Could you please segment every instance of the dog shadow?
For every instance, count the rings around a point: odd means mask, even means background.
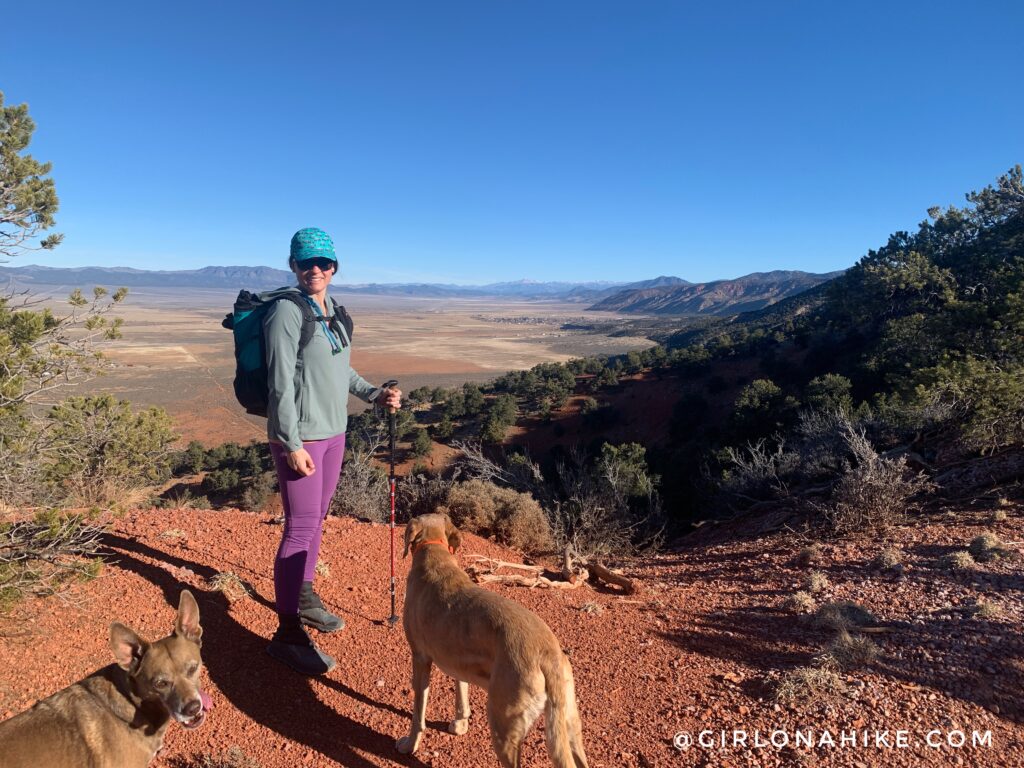
[[[338,681],[327,678],[321,681],[324,686],[335,690],[349,698],[380,710],[390,712],[404,719],[408,720],[410,714],[408,710],[404,710],[389,703],[381,702],[353,689]],[[449,720],[432,720],[428,719],[426,723],[428,728],[446,733],[448,732]],[[443,679],[446,685],[450,684],[450,679],[446,675]]]
[[[289,741],[302,745],[348,768],[379,768],[378,764],[367,759],[366,754],[373,754],[391,763],[406,766],[426,766],[417,757],[396,752],[394,736],[378,732],[330,708],[317,698],[312,681],[269,659],[265,651],[268,640],[246,628],[231,616],[227,599],[222,592],[196,591],[203,629],[203,662],[210,679],[230,704],[253,720],[273,730]],[[120,536],[108,535],[104,537],[106,559],[113,565],[142,577],[162,590],[169,604],[176,604],[182,584],[175,574],[178,569],[186,569],[206,581],[216,574],[215,570]],[[323,678],[316,681],[364,704],[408,718],[408,713],[373,699],[329,678]],[[162,563],[161,568],[134,555],[152,558]],[[260,603],[274,609],[266,600],[260,599]]]

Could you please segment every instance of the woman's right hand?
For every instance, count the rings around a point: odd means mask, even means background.
[[[313,474],[316,468],[311,456],[304,448],[287,453],[287,462],[288,466],[301,476],[308,476]]]

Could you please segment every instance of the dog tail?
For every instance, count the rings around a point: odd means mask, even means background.
[[[545,708],[545,736],[548,753],[551,760],[557,768],[589,768],[583,745],[581,723],[577,708],[572,671],[569,662],[560,651],[555,658],[551,658],[542,668],[545,680],[546,703]]]

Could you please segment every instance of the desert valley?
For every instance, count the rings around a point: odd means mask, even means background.
[[[484,383],[510,370],[526,369],[543,362],[563,362],[573,357],[620,354],[650,347],[654,342],[638,337],[610,337],[562,328],[585,317],[580,304],[490,299],[443,299],[346,294],[343,288],[335,294],[356,320],[353,366],[372,383],[396,378],[405,392],[418,387],[455,387],[468,381]],[[195,439],[211,446],[224,441],[246,442],[265,438],[265,420],[248,416],[236,402],[232,389],[234,362],[231,333],[220,326],[235,297],[233,292],[220,290],[164,290],[148,287],[131,290],[117,314],[125,319],[124,338],[98,347],[114,363],[101,378],[80,386],[81,391],[104,390],[138,405],[165,407],[185,442]],[[612,322],[624,316],[609,312],[588,312],[585,320]],[[359,413],[366,405],[351,397],[350,410]],[[56,298],[65,286],[46,288]],[[59,312],[59,298],[52,303]]]

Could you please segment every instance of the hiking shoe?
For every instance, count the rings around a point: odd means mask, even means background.
[[[336,666],[335,659],[322,651],[312,644],[308,645],[293,645],[277,641],[271,641],[266,650],[269,655],[300,673],[309,676],[315,676],[325,674]]]
[[[302,624],[326,633],[338,631],[344,628],[345,623],[342,618],[328,611],[317,594],[313,591],[312,582],[303,582],[299,598],[299,617]]]
[[[303,674],[312,676],[328,673],[336,664],[335,659],[318,649],[302,627],[298,616],[280,616],[279,626],[266,650],[269,655]]]

